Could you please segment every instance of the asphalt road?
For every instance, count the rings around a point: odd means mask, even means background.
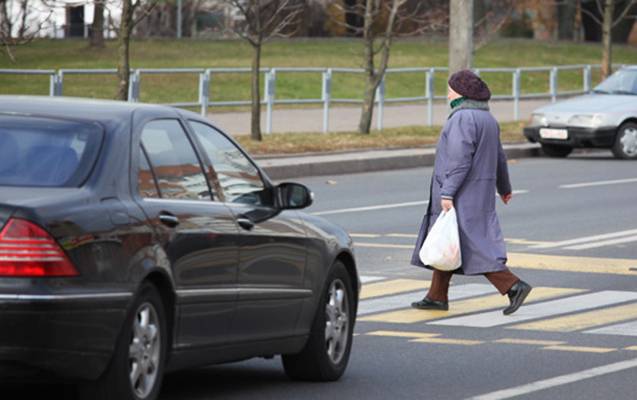
[[[182,372],[166,377],[161,400],[193,399],[465,399],[480,396],[484,399],[516,398],[525,399],[636,399],[637,387],[637,163],[613,160],[608,152],[573,156],[565,160],[541,159],[509,160],[515,194],[510,206],[497,205],[513,271],[536,287],[526,305],[511,317],[502,317],[500,311],[507,303],[482,277],[457,277],[453,280],[451,310],[444,314],[409,309],[409,302],[422,298],[431,273],[409,265],[411,250],[426,204],[431,168],[301,179],[315,192],[316,202],[307,212],[319,214],[345,227],[354,237],[359,270],[365,281],[351,360],[345,376],[338,382],[327,384],[290,382],[284,375],[278,358],[267,360],[258,359]]]

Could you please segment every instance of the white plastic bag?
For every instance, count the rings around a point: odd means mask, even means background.
[[[426,238],[419,253],[420,258],[424,265],[427,265],[442,271],[451,271],[460,268],[462,261],[457,220],[457,216],[454,207],[447,211],[443,211],[438,217]]]

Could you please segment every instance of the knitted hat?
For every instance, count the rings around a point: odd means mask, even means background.
[[[491,93],[486,83],[477,75],[470,70],[466,69],[465,70],[461,70],[451,75],[448,82],[449,86],[456,92],[461,95],[470,99],[481,101],[487,101],[491,98]]]

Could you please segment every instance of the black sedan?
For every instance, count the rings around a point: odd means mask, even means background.
[[[0,96],[0,381],[56,379],[77,381],[80,399],[156,399],[164,374],[175,369],[281,354],[286,373],[293,379],[324,381],[339,379],[348,364],[360,286],[350,239],[345,231],[326,221],[297,211],[312,204],[312,195],[306,187],[291,182],[274,185],[245,152],[229,137],[195,113],[161,106],[78,99]]]

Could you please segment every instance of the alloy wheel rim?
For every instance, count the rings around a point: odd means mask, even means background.
[[[331,284],[328,293],[328,300],[325,311],[326,315],[325,338],[327,354],[331,361],[335,364],[340,363],[344,356],[346,351],[349,339],[349,327],[350,323],[349,316],[349,303],[346,287],[342,280],[336,279]]]
[[[637,128],[629,128],[624,130],[623,134],[620,140],[622,144],[622,148],[624,153],[629,156],[633,156],[637,155]]]
[[[132,387],[137,397],[142,399],[147,397],[153,390],[158,376],[158,372],[161,350],[161,335],[158,316],[154,306],[149,303],[144,303],[138,308],[133,321],[133,331],[131,341],[129,347],[129,376]]]

